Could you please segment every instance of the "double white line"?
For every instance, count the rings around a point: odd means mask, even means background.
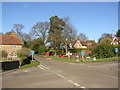
[[[41,64],[37,66],[39,67],[39,68],[45,71],[45,67],[44,69]]]
[[[70,83],[80,88],[82,88],[86,90],[88,90],[86,87],[82,86],[81,86],[77,83],[73,82],[72,80],[68,79],[64,76],[50,69],[46,67],[41,64],[38,66],[38,67],[45,71],[46,70],[48,70],[53,73],[62,78],[65,80],[66,80]]]

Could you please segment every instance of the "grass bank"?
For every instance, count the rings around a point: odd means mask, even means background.
[[[32,60],[31,59],[30,64],[26,64],[20,67],[20,69],[29,68],[30,67],[34,67],[40,64],[41,63],[36,60]]]
[[[19,67],[21,68],[10,70],[5,71],[1,69],[0,68],[0,72],[8,72],[20,69],[30,68],[31,67],[35,67],[39,65],[41,63],[36,60],[30,60],[30,64],[26,64],[22,66]]]

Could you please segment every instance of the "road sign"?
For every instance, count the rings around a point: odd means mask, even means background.
[[[81,52],[81,55],[85,55],[85,52]]]
[[[115,48],[115,52],[118,52],[118,48]]]
[[[33,61],[33,56],[35,53],[36,52],[32,50],[31,52],[30,50],[30,55],[32,55],[32,59]]]
[[[35,54],[35,51],[30,51],[30,55],[31,55]]]

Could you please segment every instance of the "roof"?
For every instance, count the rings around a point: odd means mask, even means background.
[[[119,43],[119,41],[118,37],[114,37],[111,43],[111,44],[115,44],[114,45]]]
[[[3,45],[22,45],[22,40],[15,35],[0,35],[0,44]]]

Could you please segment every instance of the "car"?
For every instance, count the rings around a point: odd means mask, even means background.
[[[58,55],[58,57],[68,57],[68,55]]]

